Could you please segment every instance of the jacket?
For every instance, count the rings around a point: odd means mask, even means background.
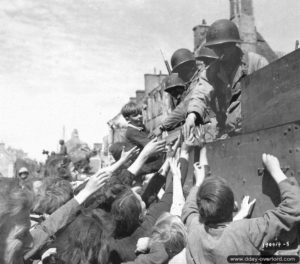
[[[240,103],[241,97],[241,80],[248,75],[267,65],[268,61],[262,56],[252,52],[244,53],[241,49],[237,48],[237,56],[239,56],[239,62],[236,68],[232,73],[230,77],[227,76],[226,69],[222,62],[218,60],[212,63],[202,74],[201,82],[202,84],[200,89],[193,90],[193,93],[187,109],[187,113],[196,113],[198,123],[203,123],[207,116],[207,108],[211,108],[216,115],[217,123],[218,121],[219,134],[223,134],[227,133],[229,134],[239,133],[241,128],[241,107]]]
[[[196,202],[196,198],[198,187],[193,187],[183,209],[182,218],[187,227],[188,235],[187,247],[186,251],[188,264],[211,264],[216,263],[220,264],[227,263],[227,257],[231,255],[259,255],[264,248],[265,243],[274,241],[276,238],[284,240],[287,233],[293,229],[296,223],[300,221],[300,190],[298,185],[289,178],[279,183],[279,187],[282,199],[278,207],[272,210],[267,210],[262,217],[250,219],[246,219],[222,224],[213,227],[209,227],[199,222],[199,214]]]
[[[197,70],[192,78],[190,82],[187,83],[187,89],[184,93],[182,97],[181,101],[171,113],[162,121],[162,125],[161,126],[163,130],[170,131],[183,124],[185,121],[187,115],[188,107],[190,103],[190,100],[194,98],[193,97],[198,95],[198,92],[203,90],[205,88],[201,86],[203,85],[201,81],[201,74],[200,70]],[[206,108],[205,111],[207,111],[207,118],[204,120],[206,124],[209,121],[208,114],[209,111]],[[197,99],[196,97],[195,100]]]

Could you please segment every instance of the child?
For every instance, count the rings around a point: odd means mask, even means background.
[[[298,186],[285,176],[281,169],[277,158],[271,155],[263,154],[262,158],[264,165],[278,185],[281,193],[282,201],[278,207],[272,210],[268,210],[262,217],[251,219],[245,219],[232,222],[232,218],[234,203],[233,192],[229,186],[223,178],[215,177],[209,177],[204,180],[204,172],[196,174],[196,184],[191,190],[186,203],[183,209],[182,218],[188,229],[187,254],[187,263],[194,263],[198,264],[203,263],[224,263],[228,263],[227,258],[233,255],[259,255],[264,248],[265,243],[274,241],[275,239],[282,240],[284,235],[291,230],[300,219],[300,190]]]
[[[149,133],[143,125],[143,121],[141,109],[135,103],[129,102],[121,109],[121,113],[128,123],[128,127],[125,134],[125,137],[128,142],[129,143],[141,149],[143,149],[150,141],[149,137]],[[157,172],[162,165],[164,161],[164,157],[163,153],[158,155],[151,157],[147,160],[147,173]]]
[[[128,123],[128,127],[125,134],[125,138],[126,138],[128,142],[140,148],[142,148],[150,141],[149,137],[148,139],[149,133],[144,126],[143,123],[142,111],[141,110],[138,106],[137,104],[130,102],[123,106],[121,110],[121,113]]]

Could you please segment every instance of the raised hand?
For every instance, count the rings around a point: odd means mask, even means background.
[[[122,151],[120,159],[122,163],[125,163],[134,157],[136,157],[139,153],[139,148],[136,146],[127,151],[125,151],[125,146],[124,146]]]
[[[195,141],[195,137],[194,137],[193,133],[191,133],[188,138],[185,139],[182,145],[181,151],[183,151],[189,153],[191,150],[195,145],[194,146]]]
[[[149,250],[150,238],[148,237],[143,237],[139,239],[136,246],[136,251],[134,252],[139,252],[143,253],[147,252],[148,248]]]
[[[194,171],[195,181],[195,185],[199,187],[202,183],[204,181],[205,175],[205,170],[204,166],[200,165],[200,163],[198,162],[194,164]]]
[[[84,190],[89,194],[91,195],[92,194],[99,190],[100,188],[104,186],[104,185],[110,177],[110,173],[103,171],[95,174],[90,177],[86,185],[83,190]]]
[[[157,138],[154,138],[144,147],[141,153],[141,154],[146,155],[149,157],[150,156],[163,152],[165,150],[166,142],[167,141],[163,140],[158,141]]]
[[[279,183],[287,178],[286,176],[281,169],[280,164],[278,158],[270,154],[265,154],[265,152],[262,156],[262,160],[264,165],[276,182]]]
[[[250,202],[249,203],[250,197],[251,196],[246,195],[243,199],[241,204],[241,208],[234,218],[234,221],[243,219],[247,217],[250,213],[252,210],[252,208],[256,201],[256,199],[255,199]]]

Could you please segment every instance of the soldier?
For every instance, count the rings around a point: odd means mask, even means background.
[[[187,113],[187,108],[192,95],[194,90],[200,91],[201,89],[200,75],[200,71],[197,67],[195,58],[192,52],[187,49],[179,49],[175,51],[171,58],[172,73],[178,73],[179,79],[180,77],[185,84],[186,90],[181,98],[181,101],[171,113],[162,122],[162,124],[151,133],[151,136],[160,136],[163,131],[168,131],[172,130],[182,124],[185,120]],[[203,120],[208,121],[209,119]]]
[[[164,91],[170,95],[172,99],[173,108],[180,104],[180,103],[184,97],[185,89],[185,84],[181,78],[180,79],[177,73],[172,73],[172,74],[166,77],[164,81],[165,81],[165,87]]]
[[[188,114],[184,127],[184,134],[186,138],[189,135],[197,123],[203,123],[207,114],[206,109],[210,106],[216,114],[218,125],[219,135],[230,136],[240,132],[241,126],[241,107],[240,103],[241,91],[240,83],[243,78],[268,64],[267,60],[262,56],[252,52],[243,52],[237,44],[242,42],[239,33],[237,26],[231,21],[226,19],[221,19],[213,23],[208,30],[206,37],[206,47],[211,48],[220,58],[210,65],[203,75],[204,80],[202,87],[203,91],[194,90],[187,110]]]
[[[212,49],[202,46],[203,47],[199,47],[195,52],[195,55],[197,66],[200,70],[201,71],[205,70],[209,65],[217,59],[218,59],[218,57],[214,51]]]

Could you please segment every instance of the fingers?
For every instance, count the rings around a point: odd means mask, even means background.
[[[255,199],[249,203],[250,206],[254,205],[256,203],[256,199]]]

